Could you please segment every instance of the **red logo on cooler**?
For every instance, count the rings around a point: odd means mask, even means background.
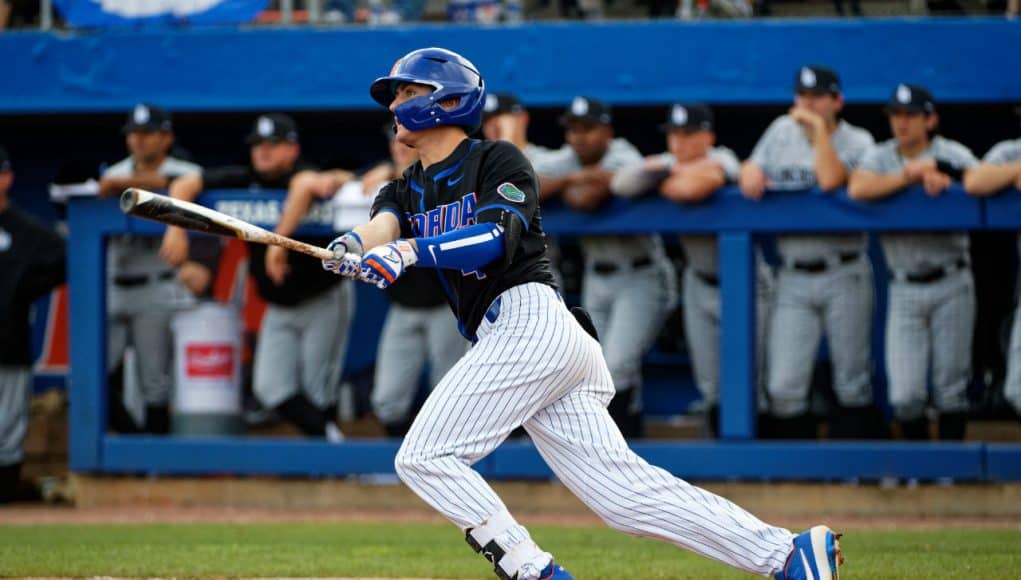
[[[186,345],[185,362],[186,373],[189,377],[204,378],[229,378],[233,376],[234,368],[234,354],[232,345],[228,344],[204,343],[194,343]]]

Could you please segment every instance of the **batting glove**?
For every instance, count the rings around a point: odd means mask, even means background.
[[[356,277],[361,270],[361,257],[364,251],[360,237],[355,232],[349,232],[333,240],[326,249],[332,251],[335,257],[322,260],[322,267],[326,270],[347,277]]]
[[[417,262],[418,258],[417,252],[412,244],[406,240],[401,239],[372,249],[363,256],[361,262],[361,270],[358,276],[359,280],[376,285],[379,289],[384,289],[393,284],[406,268]]]

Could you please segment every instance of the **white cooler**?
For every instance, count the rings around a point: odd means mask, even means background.
[[[207,301],[175,314],[172,324],[175,347],[175,387],[173,405],[172,430],[177,435],[227,435],[243,432],[241,380],[241,356],[242,324],[239,313],[234,306],[211,301]]]

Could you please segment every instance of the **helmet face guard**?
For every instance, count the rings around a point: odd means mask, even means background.
[[[470,131],[480,127],[485,97],[484,81],[474,65],[468,60],[453,52],[438,48],[427,48],[414,51],[401,58],[394,66],[390,75],[378,79],[371,85],[370,94],[375,101],[387,108],[393,103],[397,86],[403,83],[414,83],[434,87],[433,93],[410,99],[395,108],[394,113],[400,124],[413,132],[437,126],[461,126]],[[454,98],[459,100],[451,110],[442,108],[439,103]]]

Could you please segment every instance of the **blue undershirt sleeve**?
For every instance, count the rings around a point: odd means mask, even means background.
[[[425,238],[415,238],[418,249],[418,260],[416,265],[422,267],[434,267],[467,271],[478,270],[503,257],[504,252],[503,229],[502,225],[491,223],[479,223],[436,236]]]

